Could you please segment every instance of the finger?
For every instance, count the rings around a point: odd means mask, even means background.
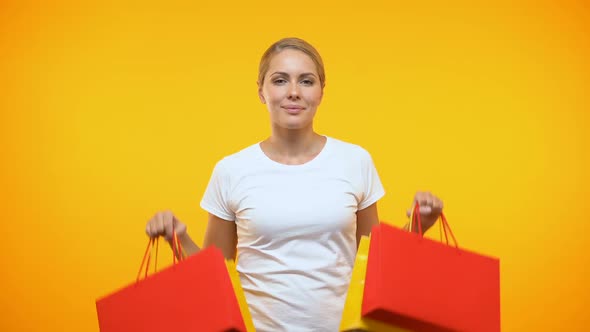
[[[156,215],[154,215],[148,222],[146,226],[146,231],[150,237],[154,237],[157,236],[155,224],[156,220]]]
[[[164,234],[167,239],[171,239],[173,234],[173,215],[171,211],[165,211],[163,214]]]
[[[163,217],[162,213],[160,212],[159,211],[156,215],[156,229],[157,235],[162,235],[164,230]]]
[[[414,197],[414,203],[420,203],[421,199],[422,199],[423,193],[421,192],[416,192],[415,196]]]
[[[432,194],[431,194],[428,192],[417,192],[415,196],[415,202],[422,206],[431,206],[432,198]]]
[[[433,195],[432,197],[432,201],[430,205],[434,208],[435,208],[439,205],[439,201],[440,201],[437,197]]]
[[[432,206],[434,210],[442,211],[443,206],[443,202],[438,197],[434,197],[434,201]]]
[[[430,206],[424,205],[426,206],[420,206],[420,214],[424,216],[425,215],[430,215],[432,212],[432,207]]]
[[[434,208],[440,205],[441,202],[439,198],[431,193],[429,191],[428,193],[428,201],[427,205],[428,205]]]
[[[179,223],[179,221],[176,216],[172,213],[172,225],[173,223],[174,227],[177,227]]]
[[[425,204],[431,207],[434,206],[434,202],[436,201],[436,195],[435,197],[432,193],[428,192],[427,199],[429,201]]]

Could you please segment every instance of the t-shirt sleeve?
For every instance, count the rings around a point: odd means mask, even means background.
[[[379,177],[378,173],[374,164],[371,155],[367,151],[363,150],[362,163],[361,167],[362,171],[363,191],[363,199],[359,202],[358,206],[358,210],[362,210],[368,207],[383,197],[385,193],[384,189]]]
[[[229,195],[230,189],[230,174],[224,166],[222,160],[216,164],[200,204],[201,207],[208,212],[222,219],[229,221],[235,221],[235,213],[230,208],[230,199]]]

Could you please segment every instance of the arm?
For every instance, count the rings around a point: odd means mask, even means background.
[[[172,247],[172,243],[173,231],[175,230],[177,234],[185,255],[190,256],[199,252],[201,249],[191,238],[187,232],[187,228],[185,224],[176,218],[171,211],[163,211],[155,214],[148,222],[146,226],[146,232],[148,236],[152,237],[164,236]],[[235,259],[236,251],[237,237],[236,224],[232,221],[227,221],[213,215],[209,214],[207,227],[203,247],[207,247],[213,245],[219,248],[227,259]]]
[[[206,248],[212,245],[220,249],[226,259],[230,259],[235,260],[236,256],[237,236],[237,229],[235,221],[228,221],[209,213],[208,218],[208,223],[205,234],[203,247]]]
[[[373,203],[373,204],[362,210],[357,211],[357,226],[356,237],[357,249],[359,243],[362,236],[369,236],[371,230],[375,225],[379,224],[379,220],[377,208],[377,203]]]
[[[178,239],[180,243],[184,253],[186,256],[190,256],[196,254],[202,249],[198,247],[198,246],[191,238],[188,234],[189,233],[185,233],[183,234],[178,236]],[[172,246],[172,244],[170,241],[170,246]]]
[[[208,215],[208,222],[204,239],[203,249],[213,245],[221,250],[225,258],[235,260],[237,240],[236,226],[235,222],[222,219],[210,213]],[[190,256],[197,253],[201,250],[186,232],[181,236],[178,237],[184,252],[187,256]]]

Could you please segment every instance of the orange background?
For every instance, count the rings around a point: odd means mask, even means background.
[[[94,300],[134,280],[147,240],[143,233],[146,220],[159,209],[171,209],[186,223],[197,242],[202,243],[206,214],[197,206],[216,160],[265,138],[269,133],[268,115],[256,96],[258,58],[271,43],[284,36],[300,36],[316,46],[326,62],[327,88],[315,123],[318,132],[362,145],[371,152],[388,193],[380,203],[380,217],[397,225],[405,224],[405,212],[416,190],[430,190],[444,199],[446,213],[461,246],[501,258],[502,327],[506,331],[584,331],[590,326],[588,282],[590,278],[587,235],[589,207],[590,10],[587,2],[546,1],[526,3],[420,2],[410,5],[386,1],[315,1],[234,3],[172,0],[161,2],[0,2],[0,205],[2,213],[0,331],[98,331]]]

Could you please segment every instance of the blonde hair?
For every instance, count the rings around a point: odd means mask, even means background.
[[[266,74],[270,65],[271,60],[274,55],[286,49],[292,49],[300,51],[309,56],[314,63],[319,76],[321,87],[324,88],[325,84],[325,73],[323,61],[318,51],[309,43],[299,38],[283,38],[273,44],[266,50],[261,59],[259,66],[258,84],[262,86],[264,82],[264,77]]]

